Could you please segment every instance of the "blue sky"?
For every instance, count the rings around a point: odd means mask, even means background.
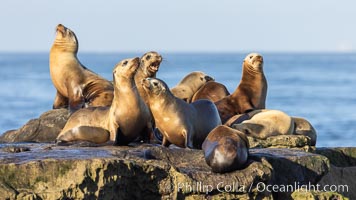
[[[51,46],[55,35],[54,29],[57,24],[61,23],[72,29],[78,37],[81,52],[110,52],[143,51],[152,50],[170,52],[194,52],[198,51],[219,52],[258,51],[296,52],[305,51],[309,52],[332,51],[356,51],[356,1],[352,0],[302,0],[296,1],[274,0],[267,1],[255,0],[242,1],[234,0],[181,0],[177,1],[157,0],[144,1],[132,0],[120,1],[116,0],[98,1],[88,0],[84,1],[72,0],[51,1],[45,0],[13,0],[1,2],[0,15],[1,32],[0,36],[0,51],[48,52]]]

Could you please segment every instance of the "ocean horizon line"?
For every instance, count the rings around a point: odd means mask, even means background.
[[[162,54],[177,54],[175,55],[184,54],[238,54],[247,54],[253,52],[257,52],[263,54],[292,54],[296,55],[301,54],[319,55],[324,54],[324,55],[333,54],[340,54],[344,55],[351,54],[356,54],[356,50],[352,51],[259,51],[255,50],[237,51],[161,51],[152,49],[152,50],[143,51],[139,50],[135,51],[82,51],[78,50],[78,54],[99,54],[97,55],[104,54],[143,54],[146,52],[150,51],[154,51],[158,52]],[[0,51],[0,54],[49,54],[50,50],[46,51]]]

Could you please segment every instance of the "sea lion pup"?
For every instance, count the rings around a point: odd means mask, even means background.
[[[220,118],[217,110],[214,104],[208,100],[201,100],[190,104],[174,96],[169,89],[166,83],[161,80],[153,78],[147,78],[142,81],[142,85],[147,94],[149,106],[155,120],[156,126],[163,136],[163,140],[162,145],[168,147],[171,143],[180,147],[184,147],[200,149],[203,142],[206,137],[212,129],[221,124]]]
[[[243,168],[247,161],[248,157],[249,143],[246,135],[239,131],[224,125],[220,125],[213,129],[209,134],[205,140],[202,146],[204,153],[205,159],[207,163],[211,168],[213,172],[220,173],[224,173],[232,171]]]
[[[148,78],[155,78],[157,73],[159,69],[160,64],[162,61],[162,56],[156,52],[152,51],[145,53],[140,59],[140,66],[136,73],[135,78],[135,82],[140,95],[146,104],[148,103],[147,100],[146,93],[143,88],[141,83],[143,79]]]
[[[263,72],[263,57],[259,54],[255,53],[251,53],[246,56],[243,62],[242,69],[242,77],[240,83],[235,91],[231,95],[227,96],[220,100],[215,103],[219,111],[220,116],[223,124],[230,118],[236,114],[240,114],[256,109],[264,109],[267,92],[267,82]]]
[[[139,65],[139,58],[135,58],[133,59],[125,59],[117,64],[113,71],[113,76],[115,88],[113,101],[111,107],[94,107],[81,109],[71,115],[65,126],[57,138],[57,143],[62,143],[79,140],[83,140],[95,143],[102,143],[108,140],[112,143],[119,145],[123,145],[127,144],[135,139],[140,135],[148,135],[152,130],[151,120],[149,111],[138,93],[134,80],[134,75]]]
[[[113,85],[108,81],[91,71],[81,64],[77,57],[78,47],[78,41],[76,36],[73,31],[60,24],[56,28],[56,37],[50,52],[49,62],[50,66],[50,73],[52,81],[57,91],[53,106],[54,109],[61,108],[65,108],[69,107],[70,112],[73,112],[85,106],[110,106],[113,98]]]
[[[212,101],[212,102],[216,102],[229,95],[230,95],[229,91],[227,89],[223,84],[213,81],[209,81],[201,87],[199,89],[193,96],[192,98],[192,102],[193,102],[200,99],[208,99]]]
[[[198,89],[206,83],[210,81],[214,81],[214,79],[203,72],[197,71],[190,73],[183,78],[176,86],[171,89],[171,91],[173,95],[189,103],[191,102],[193,96],[198,90]]]
[[[238,124],[234,123],[232,124],[232,128],[236,129],[240,131],[249,136],[260,139],[265,139],[271,136],[282,135],[289,135],[293,134],[295,125],[293,120],[290,116],[283,112],[278,110],[259,110],[261,111],[256,113],[252,115],[250,119],[247,119]]]

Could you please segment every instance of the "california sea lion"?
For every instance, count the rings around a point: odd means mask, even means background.
[[[231,95],[227,96],[220,100],[215,103],[219,111],[220,116],[223,124],[228,120],[228,119],[237,114],[241,114],[254,109],[264,109],[267,92],[267,82],[263,72],[263,58],[260,54],[252,53],[247,55],[243,62],[242,71],[242,77],[240,83],[235,91]]]
[[[213,81],[210,81],[206,83],[201,87],[199,89],[193,96],[192,98],[192,102],[193,102],[200,99],[208,99],[214,102],[216,102],[229,95],[230,95],[229,91],[227,89],[223,84]]]
[[[212,130],[207,137],[204,142],[202,146],[204,153],[205,159],[207,163],[211,168],[213,172],[224,173],[243,168],[247,161],[248,157],[249,143],[247,138],[245,134],[239,131],[223,125],[220,125]]]
[[[298,117],[291,117],[282,111],[262,109],[263,110],[256,110],[248,112],[243,114],[237,115],[229,119],[225,124],[243,132],[247,135],[252,137],[261,139],[265,139],[271,136],[282,135],[302,135],[310,137],[310,144],[315,147],[317,136],[316,132],[314,128],[306,119]]]
[[[85,106],[110,106],[113,98],[113,85],[108,81],[91,71],[81,64],[77,57],[78,47],[78,42],[75,33],[61,24],[59,24],[56,29],[56,37],[50,52],[50,73],[52,81],[57,91],[57,92],[53,106],[54,109],[59,108],[67,108],[69,104],[70,111],[73,112]]]
[[[140,135],[147,135],[152,132],[152,125],[149,111],[138,93],[134,80],[134,75],[139,65],[139,58],[132,59],[127,59],[122,61],[117,64],[113,71],[114,83],[115,86],[114,97],[111,107],[94,107],[81,109],[71,115],[65,126],[57,138],[57,142],[66,142],[79,140],[83,140],[96,143],[102,143],[108,140],[119,145],[127,144],[135,139]]]
[[[202,100],[194,102],[190,104],[174,96],[169,89],[166,83],[158,79],[152,78],[147,78],[142,81],[143,88],[145,89],[148,99],[148,104],[155,120],[156,126],[163,135],[163,140],[162,145],[167,146],[171,143],[181,147],[195,148],[200,149],[203,142],[206,137],[212,129],[221,124],[221,121],[216,108],[212,102],[208,100]]]
[[[248,136],[260,139],[265,139],[271,136],[282,135],[289,135],[293,134],[295,124],[293,120],[290,116],[283,112],[278,110],[262,110],[255,114],[249,119],[243,121],[239,124],[232,124],[232,128],[239,130]]]
[[[162,61],[162,56],[156,52],[152,51],[145,53],[140,59],[140,66],[136,73],[135,78],[135,82],[140,95],[142,97],[146,104],[147,104],[147,99],[146,94],[143,88],[141,83],[143,79],[148,78],[155,78],[157,73],[159,69],[160,64]]]
[[[173,95],[189,103],[191,102],[193,95],[197,92],[199,88],[209,81],[213,81],[214,79],[203,72],[197,71],[190,73],[183,78],[176,86],[171,89],[171,91]]]

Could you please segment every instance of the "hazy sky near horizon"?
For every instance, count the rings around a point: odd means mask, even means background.
[[[1,32],[0,36],[0,51],[4,52],[8,51],[45,52],[49,51],[55,36],[55,28],[57,24],[61,23],[73,30],[78,38],[81,52],[111,52],[146,51],[150,50],[172,52],[199,52],[273,51],[282,52],[286,51],[295,52],[305,51],[309,52],[330,51],[356,51],[356,0],[302,0],[296,1],[274,0],[265,1],[257,0],[240,1],[236,0],[181,0],[177,1],[157,0],[144,1],[134,0],[112,0],[100,1],[88,0],[84,1],[72,0],[51,1],[45,0],[12,0],[1,2],[0,15]]]

